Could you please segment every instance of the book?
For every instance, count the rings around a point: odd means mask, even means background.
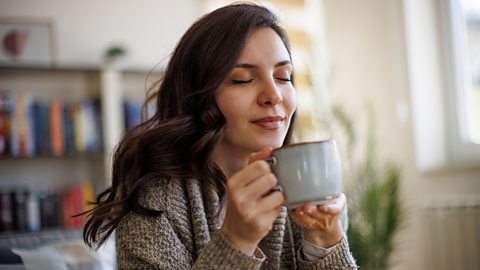
[[[5,105],[6,101],[5,94],[4,92],[0,90],[0,157],[5,155],[6,148],[5,129]]]
[[[27,194],[25,190],[21,189],[15,189],[10,193],[11,197],[12,220],[13,230],[20,231],[27,231]]]
[[[2,128],[1,126],[2,132],[3,141],[2,145],[3,149],[0,153],[0,157],[2,156],[11,155],[11,117],[12,97],[10,93],[6,91],[2,91],[2,110],[0,118],[2,118]]]
[[[35,148],[34,141],[34,130],[32,107],[33,109],[33,99],[31,93],[25,92],[19,92],[17,93],[11,93],[11,113],[10,117],[11,129],[11,154],[15,157],[29,157],[34,155]]]
[[[51,154],[50,131],[49,116],[49,108],[47,104],[40,103],[38,102],[34,102],[33,106],[35,137],[35,154],[43,156]]]
[[[85,147],[85,151],[89,153],[97,153],[101,151],[101,141],[99,127],[97,126],[96,117],[97,111],[95,102],[92,100],[87,100],[82,103],[81,110],[83,123],[82,126],[84,127],[83,132],[84,130],[83,136]]]
[[[50,110],[50,124],[51,146],[52,154],[55,156],[60,156],[64,154],[64,135],[63,118],[62,113],[63,115],[63,108],[62,103],[58,100],[56,100],[51,103]]]
[[[125,101],[124,102],[124,109],[125,129],[127,130],[132,128],[140,124],[141,122],[141,115],[142,107],[143,103],[141,102],[127,100]]]
[[[74,155],[78,152],[75,144],[75,136],[74,115],[74,109],[75,109],[72,105],[66,104],[63,108],[63,116],[64,130],[65,146],[65,150],[66,154],[70,155]]]
[[[13,230],[13,217],[11,201],[10,192],[4,190],[0,190],[0,232],[5,232]]]
[[[50,191],[38,191],[39,199],[40,215],[40,219],[41,229],[45,229],[56,228],[61,226],[61,212],[59,196],[56,192]]]
[[[27,230],[31,232],[34,232],[39,231],[41,226],[39,198],[37,192],[33,191],[34,190],[29,190],[26,195],[26,222]]]
[[[73,216],[88,210],[92,207],[86,202],[93,201],[94,197],[93,187],[90,182],[85,182],[81,183],[78,183],[71,185],[66,189],[62,192],[61,197],[62,215],[62,219],[63,227],[67,229],[77,229],[82,228],[85,222],[85,216],[81,216],[73,217]]]

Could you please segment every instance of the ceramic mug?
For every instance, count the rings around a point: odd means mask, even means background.
[[[337,144],[334,140],[321,141],[292,144],[273,150],[272,156],[267,160],[271,165],[272,171],[276,176],[278,180],[279,188],[284,194],[286,199],[285,205],[289,208],[294,208],[309,203],[320,204],[332,199],[340,195],[342,191],[342,175],[341,160]]]

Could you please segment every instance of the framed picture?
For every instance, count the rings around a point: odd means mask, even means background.
[[[56,51],[54,35],[53,22],[49,20],[40,20],[13,18],[0,18],[0,66],[7,67],[27,67],[31,66],[40,67],[51,67],[55,65],[56,61]]]

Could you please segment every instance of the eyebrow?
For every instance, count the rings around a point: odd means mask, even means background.
[[[257,69],[260,67],[257,65],[245,63],[240,63],[235,65],[235,68],[242,68],[253,69]],[[286,65],[291,65],[291,62],[288,60],[283,60],[285,61],[281,61],[275,64],[275,67],[278,67]]]

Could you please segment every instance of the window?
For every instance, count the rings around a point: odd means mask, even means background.
[[[457,30],[459,37],[458,41],[462,42],[460,47],[463,58],[458,68],[464,73],[465,83],[459,91],[464,92],[460,94],[464,101],[464,106],[463,119],[464,123],[463,140],[468,143],[480,144],[480,1],[476,0],[457,0],[459,5],[461,16],[457,17],[459,26]]]
[[[444,78],[447,101],[446,103],[451,123],[447,125],[453,129],[448,131],[450,139],[450,151],[454,161],[467,162],[479,159],[480,139],[480,1],[476,0],[446,0],[446,4],[443,12],[441,11],[440,21],[443,25],[443,31],[446,38],[444,46]]]
[[[411,97],[416,161],[419,171],[429,171],[452,166],[478,166],[480,162],[480,0],[431,0],[427,1],[409,0],[403,0],[404,14],[407,63]]]

